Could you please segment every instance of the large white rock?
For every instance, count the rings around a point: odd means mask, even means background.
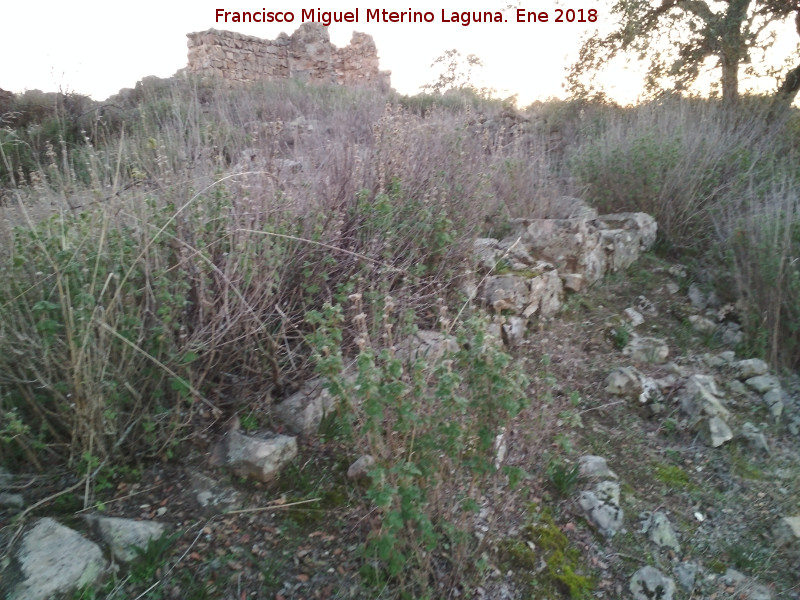
[[[295,437],[276,434],[266,434],[251,436],[245,435],[236,430],[231,430],[223,441],[219,453],[222,457],[223,463],[231,468],[237,475],[266,482],[275,478],[282,467],[297,456],[297,443]]]
[[[675,584],[673,579],[666,576],[658,570],[650,566],[645,566],[635,572],[629,584],[629,588],[635,600],[672,600],[675,592]]]
[[[85,518],[88,524],[92,527],[96,534],[107,546],[116,560],[125,563],[131,562],[139,556],[135,548],[146,549],[150,541],[160,538],[166,532],[163,524],[151,521],[138,521],[130,519],[110,517],[95,515],[87,515]]]
[[[669,353],[669,349],[665,341],[661,339],[652,337],[643,337],[633,334],[632,338],[622,351],[624,355],[629,356],[636,361],[644,363],[653,363],[658,364],[663,363],[667,360]]]
[[[672,525],[664,512],[660,511],[647,515],[642,528],[647,534],[650,540],[660,547],[669,547],[677,553],[680,553],[680,545]]]
[[[317,432],[324,416],[335,409],[336,402],[326,387],[326,380],[322,378],[316,378],[305,383],[302,388],[283,401],[273,407],[274,414],[286,427],[288,431],[296,435],[308,436]]]
[[[41,518],[30,530],[25,533],[14,555],[13,567],[5,570],[0,581],[0,590],[8,600],[46,600],[56,596],[64,595],[76,589],[93,583],[105,571],[107,564],[100,547],[73,530],[60,524],[52,518]]]
[[[582,492],[578,499],[579,504],[584,511],[590,523],[603,535],[610,538],[617,532],[622,525],[624,515],[620,503],[620,488],[618,483],[611,481],[602,481],[596,485],[594,490],[587,490]]]
[[[743,380],[758,376],[767,374],[769,369],[767,363],[761,359],[755,358],[741,360],[733,364],[733,367],[737,378]]]
[[[719,417],[726,420],[731,414],[723,403],[723,396],[712,376],[695,374],[688,378],[680,395],[680,404],[683,411],[694,419],[704,415],[710,417]]]

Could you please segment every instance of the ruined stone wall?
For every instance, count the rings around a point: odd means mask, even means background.
[[[380,71],[376,45],[370,35],[354,32],[350,45],[339,49],[331,43],[327,28],[317,23],[303,23],[291,36],[281,33],[274,41],[227,31],[210,30],[188,34],[188,61],[187,72],[207,76],[242,82],[268,79],[295,78],[303,81],[346,85],[350,86],[357,85],[388,89],[390,85],[390,71]]]

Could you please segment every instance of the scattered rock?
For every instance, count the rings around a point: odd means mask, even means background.
[[[367,477],[370,469],[375,465],[375,459],[370,455],[363,455],[350,465],[347,472],[347,477],[352,480],[356,480],[363,479]]]
[[[742,380],[749,379],[758,376],[767,374],[769,369],[767,363],[761,359],[755,358],[737,361],[733,366],[736,378]]]
[[[641,406],[650,406],[651,414],[658,414],[663,408],[661,402],[663,398],[659,387],[653,379],[643,374],[637,369],[633,367],[620,367],[611,372],[607,377],[605,381],[607,392],[615,395],[636,398]]]
[[[612,471],[608,466],[605,458],[599,456],[589,455],[580,456],[579,463],[579,471],[581,476],[589,478],[605,478],[610,477],[618,480],[617,474]]]
[[[406,338],[399,343],[396,349],[395,356],[403,362],[415,362],[421,359],[431,363],[438,361],[448,352],[455,352],[459,350],[457,342],[452,336],[447,336],[441,332],[429,330],[419,330],[414,334]]]
[[[763,395],[763,400],[767,406],[775,422],[779,421],[784,409],[783,394],[781,388],[772,388]]]
[[[115,559],[123,563],[131,562],[139,556],[135,548],[146,549],[150,540],[161,538],[165,531],[164,524],[151,521],[139,521],[122,518],[107,517],[95,515],[86,515],[85,519],[95,533],[108,547]]]
[[[734,379],[727,382],[726,385],[729,391],[736,395],[746,397],[749,393],[749,391],[745,384],[738,380]]]
[[[673,579],[666,576],[658,570],[650,566],[645,566],[634,573],[629,586],[631,592],[636,600],[672,600],[675,590],[675,584]]]
[[[744,334],[741,330],[741,326],[734,322],[727,322],[722,327],[721,340],[723,344],[732,347],[736,347],[744,341]]]
[[[8,600],[46,600],[54,596],[67,594],[77,588],[91,584],[103,574],[107,565],[99,546],[67,527],[50,518],[42,518],[29,530],[23,536],[10,567],[5,570],[0,585],[0,590]]]
[[[717,324],[705,317],[698,315],[691,315],[688,319],[694,330],[699,333],[706,334],[713,333],[717,328]]]
[[[496,312],[511,311],[516,314],[522,314],[529,306],[531,297],[529,279],[514,275],[487,276],[483,286],[483,298],[486,304]]]
[[[657,315],[658,312],[654,303],[644,296],[641,295],[637,297],[636,307],[639,312],[647,313],[651,315]]]
[[[706,296],[705,295],[696,284],[691,284],[688,291],[687,295],[693,308],[698,311],[702,311],[706,308],[707,304]]]
[[[603,481],[598,483],[593,491],[583,491],[580,495],[578,500],[590,523],[605,537],[612,537],[623,524],[623,511],[620,505],[620,488],[618,483],[611,481]]]
[[[717,416],[713,416],[706,421],[706,425],[703,432],[706,435],[707,441],[712,447],[718,447],[722,445],[733,438],[733,434],[730,428],[724,420]]]
[[[778,547],[800,544],[800,515],[795,516],[782,517],[778,522],[773,529],[773,533]]]
[[[190,479],[192,487],[192,492],[200,507],[206,509],[211,513],[223,512],[242,507],[241,495],[237,490],[223,486],[217,481],[200,473],[194,472],[190,474]]]
[[[682,410],[694,420],[702,416],[728,418],[730,413],[723,403],[723,397],[712,376],[696,374],[688,378],[684,386],[679,399]]]
[[[283,401],[273,407],[274,414],[286,427],[289,432],[297,435],[308,436],[316,433],[325,415],[334,410],[336,405],[336,401],[325,387],[327,382],[324,378],[316,378],[309,381],[299,390]]]
[[[767,587],[754,582],[748,577],[742,573],[729,567],[726,572],[721,578],[721,582],[729,588],[734,588],[732,597],[739,598],[746,600],[771,600],[771,593]]]
[[[755,450],[762,450],[768,454],[770,453],[769,447],[765,436],[755,425],[750,422],[747,422],[743,424],[741,431],[741,435]]]
[[[679,278],[687,278],[687,270],[685,266],[680,264],[676,264],[670,266],[667,271],[669,275]]]
[[[648,249],[655,243],[657,235],[657,224],[654,218],[646,213],[638,212],[632,213],[618,213],[598,216],[596,220],[601,229],[619,230],[620,229],[637,233],[639,245],[639,250],[643,251]]]
[[[640,517],[642,520],[642,533],[647,533],[650,540],[660,547],[667,547],[673,550],[677,553],[680,553],[680,546],[673,528],[665,513],[657,511],[654,513],[643,513]]]
[[[544,318],[549,318],[556,314],[561,308],[563,304],[563,288],[560,277],[556,271],[550,271],[530,280],[530,302],[527,308],[522,312],[522,316],[526,318],[530,317],[538,311],[539,315]]]
[[[677,284],[673,282],[669,282],[665,284],[665,287],[667,291],[670,295],[674,295],[680,291],[680,286]]]
[[[585,284],[583,275],[579,274],[562,274],[561,277],[564,289],[571,292],[580,292],[584,288]]]
[[[8,493],[2,492],[0,495],[0,507],[21,510],[25,505],[24,495],[17,493]]]
[[[478,265],[482,269],[486,271],[491,271],[496,267],[498,260],[498,240],[493,238],[478,238],[473,243],[473,254]]]
[[[679,564],[674,568],[674,573],[679,585],[688,593],[692,593],[695,587],[695,583],[700,570],[698,565],[696,563],[687,561]]]
[[[760,394],[764,394],[774,389],[781,390],[780,382],[774,376],[768,375],[761,375],[748,378],[745,382],[748,386]]]
[[[516,316],[512,316],[507,318],[505,323],[502,326],[502,333],[503,339],[509,348],[516,348],[520,343],[524,339],[527,327],[527,319]]]
[[[646,363],[661,363],[665,362],[669,354],[669,350],[667,345],[662,339],[650,337],[641,337],[634,334],[631,340],[622,352],[636,361]]]
[[[265,482],[274,479],[280,469],[293,459],[297,454],[297,445],[296,438],[277,434],[267,434],[248,436],[236,430],[231,430],[222,441],[219,454],[223,457],[224,465],[228,466],[239,476],[251,478]]]
[[[636,327],[644,323],[644,319],[643,315],[632,307],[629,307],[624,310],[625,317],[632,327]]]

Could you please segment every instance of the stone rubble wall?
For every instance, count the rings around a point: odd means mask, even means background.
[[[379,61],[374,40],[367,34],[354,32],[350,44],[339,49],[330,42],[328,29],[318,23],[303,23],[291,36],[281,33],[274,41],[232,32],[212,29],[188,34],[188,65],[185,72],[240,82],[292,78],[309,82],[371,87],[387,91],[390,87],[390,71],[379,71]]]

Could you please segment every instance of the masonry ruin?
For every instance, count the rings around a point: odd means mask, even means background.
[[[291,36],[281,33],[274,41],[232,32],[212,29],[188,34],[188,64],[186,72],[203,76],[241,82],[292,78],[308,82],[370,87],[386,90],[390,88],[390,71],[380,71],[376,45],[372,36],[354,31],[350,44],[339,49],[330,42],[328,29],[319,23],[303,23]]]

